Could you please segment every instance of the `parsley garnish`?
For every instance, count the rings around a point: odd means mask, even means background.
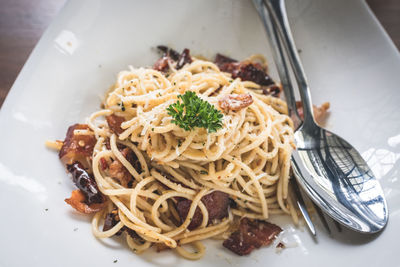
[[[196,127],[203,128],[207,129],[209,133],[215,132],[222,127],[222,118],[223,116],[221,112],[208,102],[203,100],[197,96],[194,92],[190,91],[186,91],[184,95],[178,95],[178,99],[176,103],[172,104],[167,108],[168,114],[172,116],[173,118],[172,122],[187,131],[191,131]]]

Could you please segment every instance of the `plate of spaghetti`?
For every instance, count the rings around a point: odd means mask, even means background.
[[[261,56],[254,56],[240,62],[220,54],[215,57],[215,62],[199,59],[190,55],[190,50],[185,48],[181,54],[165,46],[157,46],[164,53],[152,68],[130,68],[119,73],[115,83],[106,93],[101,109],[94,112],[88,117],[87,124],[75,124],[69,127],[64,141],[47,142],[47,146],[59,149],[59,156],[77,187],[65,201],[79,212],[87,214],[95,213],[92,219],[92,231],[97,238],[109,237],[125,233],[127,243],[134,252],[141,253],[153,246],[159,250],[172,249],[185,259],[199,259],[204,256],[205,250],[202,240],[210,238],[222,238],[224,246],[239,255],[247,255],[255,248],[269,244],[283,230],[278,226],[267,222],[270,215],[287,213],[297,224],[298,216],[289,192],[290,167],[291,152],[295,147],[293,137],[293,124],[287,113],[286,103],[279,98],[280,88],[266,72],[265,59]],[[191,250],[185,249],[185,244],[196,248]]]
[[[372,17],[364,1],[350,1],[344,14],[340,1],[287,1],[294,36],[311,85],[315,111],[327,127],[350,141],[363,155],[380,181],[392,213],[387,228],[378,236],[364,236],[345,229],[328,235],[311,205],[309,210],[318,232],[316,240],[308,233],[292,196],[290,158],[294,149],[293,128],[263,27],[250,1],[212,1],[105,1],[85,2],[72,0],[68,2],[37,45],[5,101],[0,114],[0,204],[4,215],[0,221],[1,266],[205,266],[245,266],[253,264],[275,266],[336,266],[340,265],[369,266],[376,262],[390,267],[396,264],[395,253],[399,219],[397,206],[400,200],[398,176],[399,148],[399,116],[397,87],[400,82],[398,55]],[[344,16],[330,16],[332,10]],[[330,229],[337,229],[329,220]]]

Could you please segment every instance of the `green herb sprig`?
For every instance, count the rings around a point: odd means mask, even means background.
[[[197,96],[194,92],[190,91],[186,91],[184,95],[178,95],[178,99],[176,103],[172,104],[167,108],[168,114],[173,117],[172,123],[177,125],[187,131],[191,131],[196,127],[203,128],[207,129],[209,133],[215,132],[222,127],[222,120],[223,116],[221,112],[208,102],[203,100]]]

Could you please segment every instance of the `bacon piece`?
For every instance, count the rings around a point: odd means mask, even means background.
[[[263,246],[269,245],[282,230],[279,226],[264,221],[256,220],[251,220],[247,218],[243,218],[240,222],[239,229],[231,234],[230,237],[223,242],[223,246],[227,248],[233,252],[241,256],[250,254],[254,249]]]
[[[110,150],[111,150],[110,138],[108,137],[106,137],[104,141],[105,144],[104,144],[107,149]],[[119,143],[117,143],[117,147],[120,151],[124,149],[126,146],[123,145]]]
[[[62,147],[59,153],[59,157],[65,165],[74,163],[75,162],[79,162],[89,169],[88,162],[93,153],[93,149],[96,143],[96,139],[94,135],[80,135],[74,134],[74,130],[90,130],[87,124],[74,124],[68,128],[67,134]]]
[[[146,241],[141,237],[132,229],[126,226],[124,226],[121,230],[125,231],[129,236],[137,242],[141,243],[139,244],[144,244]]]
[[[212,223],[215,220],[219,220],[224,218],[228,216],[229,197],[226,193],[219,191],[214,191],[202,197],[201,201],[205,206],[208,212],[209,218],[208,223]],[[176,207],[179,215],[181,219],[182,224],[185,220],[189,211],[192,201],[184,198],[180,198],[177,203]],[[201,225],[203,217],[202,213],[199,207],[197,207],[191,222],[188,227],[189,230],[192,230],[196,228]]]
[[[107,231],[113,228],[120,220],[118,215],[118,211],[117,209],[113,209],[111,212],[107,213],[105,218],[103,227],[103,231]],[[120,235],[125,231],[128,234],[133,238],[137,240],[139,240],[139,242],[144,242],[144,240],[133,230],[125,226],[121,228],[115,235],[119,236]]]
[[[80,192],[84,194],[86,203],[90,204],[95,203],[100,203],[104,202],[104,197],[98,188],[96,182],[93,177],[93,176],[88,173],[84,168],[82,164],[78,162],[72,163],[74,164],[67,165],[67,169],[72,175],[73,181],[80,191]]]
[[[185,64],[193,62],[192,61],[192,59],[190,55],[190,50],[186,48],[185,48],[182,53],[181,53],[177,62],[176,69],[181,69]]]
[[[192,59],[190,55],[190,50],[186,48],[185,48],[181,54],[180,54],[174,50],[166,46],[161,45],[156,47],[163,52],[163,56],[158,60],[154,63],[153,69],[164,72],[167,72],[169,69],[168,61],[175,61],[177,62],[176,67],[176,69],[181,69],[185,64],[193,62],[192,61]]]
[[[121,185],[125,187],[129,187],[129,186],[132,181],[132,176],[129,171],[125,168],[121,162],[117,160],[114,160],[109,166],[109,175],[114,178],[118,180]],[[124,148],[121,152],[124,157],[129,161],[136,170],[138,173],[142,172],[141,166],[139,161],[134,153],[128,148]]]
[[[282,87],[276,84],[275,84],[273,85],[272,85],[266,88],[262,91],[264,95],[270,95],[274,97],[279,97],[282,90]]]
[[[106,214],[106,216],[104,220],[103,231],[107,231],[113,228],[119,221],[117,209],[115,209],[110,212]]]
[[[154,69],[165,73],[168,72],[169,68],[168,60],[169,61],[178,61],[180,57],[180,54],[176,51],[166,46],[160,45],[156,48],[163,52],[163,54],[160,59],[157,60],[154,65],[153,68]]]
[[[109,175],[113,178],[119,181],[119,182],[122,186],[127,187],[129,182],[132,180],[132,177],[128,170],[126,169],[120,161],[116,160],[109,165]]]
[[[73,190],[70,198],[65,199],[65,202],[72,206],[74,208],[78,211],[87,214],[89,214],[97,212],[104,208],[106,206],[106,202],[89,204],[85,203],[85,199],[86,199],[85,195],[83,194],[81,190]]]
[[[104,220],[103,231],[107,231],[113,228],[120,220],[118,215],[118,211],[117,209],[113,209],[111,212],[107,213],[105,218]],[[119,236],[120,235],[123,233],[125,227],[122,227],[115,235]]]
[[[237,62],[237,60],[231,58],[218,53],[217,53],[214,61],[219,68],[221,68],[222,65],[226,63],[230,63]]]
[[[163,51],[163,56],[166,56],[171,58],[172,60],[177,61],[179,58],[180,54],[176,51],[173,49],[163,45],[156,46],[158,47],[156,48],[159,49],[162,53]]]
[[[120,116],[118,116],[114,114],[110,115],[105,117],[108,125],[113,132],[118,135],[119,135],[125,130],[121,128],[121,124],[125,121],[125,118]]]
[[[107,169],[108,168],[108,164],[105,158],[103,156],[101,159],[100,157],[100,162],[101,168],[103,171]]]
[[[252,104],[253,102],[252,96],[249,94],[239,94],[241,95],[235,94],[231,94],[225,96],[219,100],[219,107],[225,111],[233,110],[231,111],[237,111],[241,109],[245,108]]]
[[[313,105],[314,118],[318,124],[323,124],[325,120],[328,113],[328,109],[330,108],[330,104],[329,102],[325,102],[320,106]],[[301,119],[304,119],[304,116],[302,102],[298,101],[296,101],[296,107],[299,115]]]
[[[217,54],[215,62],[221,71],[231,73],[233,78],[240,78],[244,81],[252,81],[260,85],[266,86],[273,85],[274,82],[267,73],[265,68],[260,64],[247,61],[238,62],[235,60],[220,54]]]
[[[164,56],[155,62],[155,63],[153,67],[155,70],[163,72],[167,72],[169,68],[168,62],[170,57]]]
[[[131,149],[127,148],[123,148],[121,152],[126,159],[128,160],[138,173],[140,173],[142,172],[142,168],[140,163],[136,155]]]
[[[266,86],[274,84],[273,80],[269,76],[261,65],[257,63],[246,63],[242,62],[239,66],[239,69],[234,72],[233,75],[234,78],[239,77],[243,80],[246,81],[252,81],[260,85],[262,85]]]

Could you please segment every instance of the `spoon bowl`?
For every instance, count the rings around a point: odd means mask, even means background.
[[[295,132],[295,137],[297,148],[293,155],[293,169],[297,178],[302,177],[302,179],[297,179],[298,182],[316,204],[335,220],[350,228],[359,232],[370,233],[375,233],[383,229],[388,220],[388,215],[387,206],[382,189],[378,181],[365,161],[354,147],[342,138],[337,135],[314,124],[304,124]],[[297,161],[302,164],[296,164]]]

